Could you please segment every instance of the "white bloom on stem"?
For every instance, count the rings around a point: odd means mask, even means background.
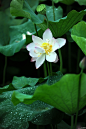
[[[26,48],[29,52],[29,53],[32,58],[31,57],[31,62],[36,61],[36,69],[37,69],[44,63],[45,59],[49,62],[54,62],[54,63],[58,62],[58,57],[55,51],[65,45],[66,41],[67,40],[63,38],[59,38],[55,39],[53,36],[51,31],[49,30],[51,29],[47,29],[43,34],[43,39],[42,39],[39,37],[32,35],[32,38],[33,42],[27,45]]]

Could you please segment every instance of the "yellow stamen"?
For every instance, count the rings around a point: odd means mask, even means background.
[[[42,46],[43,50],[44,48],[47,55],[52,51],[52,45],[51,45],[48,43],[42,43],[41,48]]]

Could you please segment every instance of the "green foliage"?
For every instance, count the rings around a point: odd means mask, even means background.
[[[52,22],[50,21],[48,22],[50,30],[52,31],[54,37],[60,37],[65,34],[68,30],[71,30],[69,29],[75,25],[75,24],[81,20],[82,20],[83,16],[86,14],[86,10],[83,10],[79,12],[75,11],[77,10],[73,10],[69,12],[67,16]],[[46,30],[47,29],[47,25],[45,21],[41,24],[38,24],[38,25],[41,29]]]
[[[50,21],[54,21],[53,12],[53,10],[52,6],[46,6],[46,14],[49,22]],[[59,20],[58,19],[62,18],[63,14],[63,11],[61,7],[59,6],[58,8],[54,7],[55,16],[55,20]]]
[[[74,26],[73,26],[72,30],[71,35],[73,39],[81,49],[86,56],[86,22],[82,21],[80,22]]]
[[[60,2],[65,4],[68,5],[72,4],[74,1],[75,0],[52,0],[56,3]]]
[[[81,5],[86,5],[86,0],[74,0],[77,2]]]
[[[35,24],[39,24],[43,22],[44,18],[40,19],[33,11],[31,7],[29,5],[26,0],[22,1],[24,0],[12,0],[11,4],[10,5],[10,11],[13,16],[20,16],[28,18],[32,20]]]
[[[3,128],[17,128],[18,126],[18,129],[23,129],[23,128],[27,129],[29,127],[29,123],[28,123],[29,121],[33,123],[33,124],[42,125],[51,124],[60,123],[60,122],[62,119],[64,114],[60,111],[54,108],[54,107],[47,104],[41,101],[37,101],[30,105],[26,105],[22,103],[19,104],[15,106],[13,104],[11,101],[11,99],[13,91],[9,91],[7,92],[3,92],[1,96],[0,94],[0,127]],[[34,92],[37,87],[38,86],[32,86],[34,87],[29,87],[17,90],[19,92],[23,93],[27,95],[29,94],[31,96]]]
[[[31,86],[35,86],[39,79],[35,78],[27,78],[23,76],[22,77],[18,77],[14,76],[13,79],[12,83],[13,85],[16,89],[20,89],[26,86],[27,85]]]
[[[67,74],[65,75],[61,78],[61,80],[50,86],[46,84],[43,85],[38,87],[35,91],[34,95],[30,96],[32,95],[27,95],[14,91],[12,97],[12,103],[13,101],[14,105],[16,105],[21,102],[22,102],[26,104],[30,104],[37,100],[39,100],[44,101],[44,102],[49,104],[60,110],[69,114],[74,114],[76,112],[77,108],[77,99],[78,91],[79,77],[79,73],[78,75],[72,74]],[[86,76],[83,72],[81,83],[81,92],[80,101],[79,105],[80,103],[79,109],[80,109],[84,107],[86,103],[85,101],[86,97],[86,85],[85,87],[86,80]],[[49,96],[53,95],[52,96],[52,97]]]

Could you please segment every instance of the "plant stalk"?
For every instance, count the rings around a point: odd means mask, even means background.
[[[63,66],[62,58],[61,49],[58,49],[60,61],[60,70],[62,73],[62,64]]]
[[[74,115],[71,115],[71,129],[73,129],[73,125],[74,119]]]
[[[5,77],[6,73],[7,61],[7,56],[5,56],[5,63],[3,73],[3,87],[5,84]]]
[[[44,69],[44,77],[47,77],[47,71],[46,67],[46,63],[45,61],[43,65]]]
[[[81,78],[83,71],[83,69],[81,69],[79,80],[78,93],[77,105],[77,109],[75,121],[75,125],[74,129],[76,129],[78,117],[79,106],[80,96],[81,83]]]
[[[53,16],[55,22],[55,16],[54,5],[54,1],[52,0],[52,4],[53,10]]]

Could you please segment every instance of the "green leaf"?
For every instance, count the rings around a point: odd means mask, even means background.
[[[60,2],[65,4],[68,5],[72,4],[74,1],[75,0],[52,0],[56,3]]]
[[[5,86],[2,88],[0,88],[0,94],[3,92],[14,90],[15,90],[15,89],[11,83],[10,84]]]
[[[44,102],[49,104],[60,110],[69,114],[73,114],[76,113],[77,109],[77,102],[78,90],[79,80],[80,74],[77,75],[73,74],[67,74],[63,76],[60,80],[61,81],[56,82],[55,84],[51,85],[44,84],[44,85],[38,87],[35,91],[34,95],[32,96],[27,95],[20,93],[14,91],[12,97],[12,101],[14,105],[16,105],[20,102],[22,102],[26,104],[30,104],[37,100],[39,100],[44,101]],[[86,85],[85,87],[86,81],[86,76],[83,72],[81,80],[81,94],[80,98],[79,109],[82,109],[86,104]]]
[[[62,78],[63,74],[59,71],[54,74],[56,75],[49,76],[47,80],[47,84],[50,85],[52,85],[57,82]]]
[[[49,23],[49,27],[52,32],[54,37],[60,37],[66,33],[67,31],[71,29],[71,27],[72,27],[78,22],[81,20],[82,20],[83,16],[86,14],[86,10],[81,10],[83,11],[78,12],[75,10],[71,10],[73,11],[69,12],[67,16],[60,19],[52,22],[51,21],[47,22]],[[47,29],[47,25],[45,20],[42,24],[38,24],[39,27],[45,31]]]
[[[61,3],[63,3],[67,5],[69,5],[75,2],[73,1],[75,0],[62,0]]]
[[[35,11],[35,10],[39,3],[39,0],[27,0],[28,4],[29,4],[33,11]]]
[[[52,0],[56,3],[57,3],[63,0]]]
[[[37,101],[30,105],[26,105],[22,103],[21,103],[16,106],[15,107],[11,101],[11,99],[13,91],[7,91],[9,92],[5,92],[1,95],[0,96],[0,127],[3,128],[7,128],[5,129],[9,128],[10,129],[10,128],[14,129],[14,128],[16,129],[18,126],[18,129],[27,129],[29,126],[29,121],[33,123],[34,124],[40,125],[53,124],[54,122],[59,123],[62,119],[64,114],[60,111],[54,108],[54,107],[47,104],[41,101]],[[22,93],[28,94],[32,95],[37,87],[35,86],[33,87],[29,87],[17,90],[18,91]]]
[[[81,5],[86,5],[86,0],[74,0],[77,2]]]
[[[60,123],[57,125],[58,129],[70,129],[71,127],[66,123],[62,120],[61,123]]]
[[[71,36],[73,39],[81,49],[86,56],[86,22],[82,21],[80,22],[74,26],[73,26],[71,34]]]
[[[43,22],[44,18],[44,16],[42,15],[43,18],[41,19],[34,13],[32,9],[29,5],[26,0],[12,0],[10,6],[10,11],[13,16],[20,16],[28,18],[32,20],[35,24],[39,24]]]
[[[29,78],[31,77],[27,78],[23,76],[22,77],[18,77],[14,76],[13,79],[12,83],[13,85],[16,89],[20,89],[26,86],[27,85],[31,86],[35,86],[39,79],[35,78]]]
[[[53,12],[53,10],[52,6],[46,6],[46,14],[49,22],[50,21],[54,21]],[[63,11],[61,7],[59,6],[58,8],[54,7],[55,16],[55,20],[59,20],[58,19],[62,18],[63,14]]]

